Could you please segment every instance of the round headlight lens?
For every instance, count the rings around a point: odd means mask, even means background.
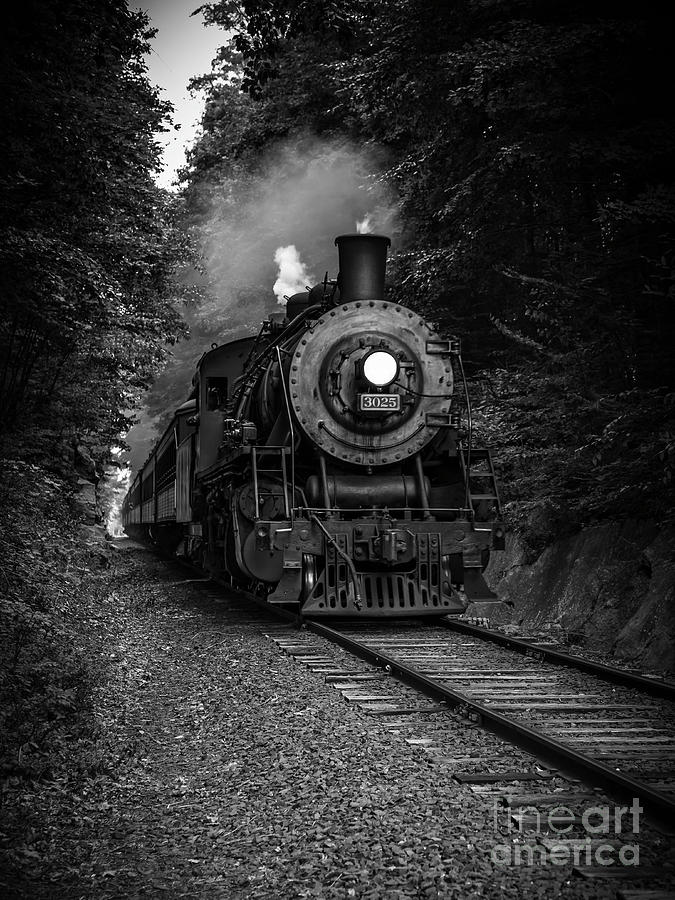
[[[363,375],[374,387],[382,387],[391,384],[397,377],[399,368],[397,359],[391,353],[384,351],[374,351],[367,356],[363,362]]]

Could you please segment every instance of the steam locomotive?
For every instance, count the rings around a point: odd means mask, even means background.
[[[258,334],[213,347],[199,360],[188,400],[175,411],[171,423],[136,476],[123,503],[122,520],[129,536],[148,539],[193,561],[220,580],[311,617],[398,617],[462,613],[471,600],[495,600],[482,575],[492,549],[504,549],[504,531],[495,472],[489,449],[472,445],[471,412],[458,339],[442,337],[415,313],[384,296],[388,237],[366,233],[337,236],[339,276],[287,298],[286,311],[271,315]]]

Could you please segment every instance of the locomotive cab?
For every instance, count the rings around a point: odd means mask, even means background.
[[[199,420],[198,439],[196,449],[195,472],[198,477],[210,469],[218,459],[218,450],[223,438],[223,419],[227,409],[233,384],[242,373],[244,365],[255,339],[252,335],[223,345],[214,345],[199,361],[193,382]]]

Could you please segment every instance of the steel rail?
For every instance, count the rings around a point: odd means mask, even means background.
[[[508,648],[531,655],[534,653],[542,659],[575,668],[627,687],[633,687],[657,697],[675,700],[675,684],[666,681],[635,674],[606,664],[591,661],[577,655],[566,653],[537,644],[536,641],[526,641],[483,627],[447,618],[436,620],[433,624],[461,633],[493,642]]]
[[[671,829],[675,816],[675,800],[645,784],[620,772],[553,738],[434,680],[397,660],[350,637],[333,628],[314,621],[305,620],[304,627],[336,644],[369,663],[378,666],[432,699],[471,711],[479,716],[482,723],[496,733],[521,746],[562,764],[565,769],[582,775],[587,781],[591,775],[595,783],[625,799],[638,798],[644,805],[644,812],[653,819]]]

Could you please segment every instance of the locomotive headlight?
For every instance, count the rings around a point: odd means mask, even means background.
[[[372,385],[376,387],[384,387],[392,383],[397,377],[399,370],[399,365],[395,356],[387,351],[379,350],[375,350],[368,354],[363,361],[362,366],[363,377]]]

